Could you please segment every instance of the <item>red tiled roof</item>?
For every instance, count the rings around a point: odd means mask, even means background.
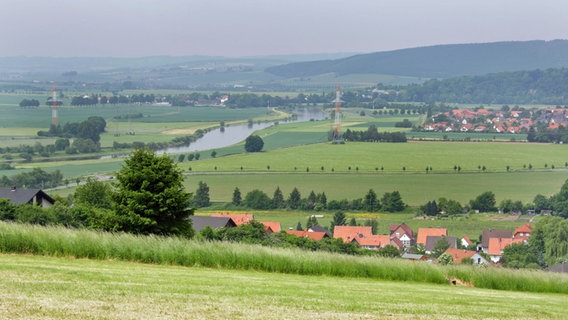
[[[281,231],[281,227],[280,222],[261,222],[265,227],[265,231],[274,233],[279,232]]]
[[[457,264],[461,263],[464,258],[470,258],[477,253],[476,252],[476,251],[460,249],[453,248],[449,248],[444,252],[451,255],[453,259],[453,262]]]
[[[300,237],[307,237],[314,240],[320,240],[327,236],[327,232],[316,232],[305,230],[306,231],[298,230],[286,230],[285,232],[288,234],[294,235]]]
[[[501,256],[503,249],[507,246],[513,243],[513,239],[511,238],[490,238],[489,241],[488,254],[494,256]]]
[[[531,233],[532,229],[533,229],[530,223],[525,223],[527,224],[522,225],[516,229],[515,228],[514,234],[521,233]]]
[[[251,214],[237,214],[219,213],[215,213],[210,216],[215,217],[228,217],[232,219],[234,223],[238,226],[242,224],[246,224],[253,220],[255,215]]]
[[[390,244],[390,237],[387,235],[369,235],[371,236],[367,236],[360,238],[355,238],[351,241],[356,241],[360,246],[375,247],[383,247],[389,244]]]
[[[344,242],[351,242],[355,238],[361,238],[367,236],[372,236],[372,228],[369,226],[335,226],[333,236],[335,238],[342,238]]]
[[[426,240],[428,236],[447,236],[447,229],[445,228],[419,228],[416,243],[425,246],[426,244]]]
[[[402,229],[403,233],[403,234],[407,234],[410,238],[414,238],[414,233],[412,229],[407,225],[404,223],[397,225],[390,225],[389,227],[390,231],[390,235],[393,235],[397,230],[398,229]]]
[[[466,241],[468,245],[471,245],[472,243],[472,241],[465,235],[461,238]]]

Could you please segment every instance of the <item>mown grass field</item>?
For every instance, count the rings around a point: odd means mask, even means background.
[[[250,271],[168,266],[123,262],[1,254],[0,259],[2,298],[0,317],[4,319],[249,319],[265,319],[269,315],[271,319],[375,319],[379,318],[420,319],[561,319],[566,315],[565,294],[513,292],[429,284],[321,276],[308,276]]]
[[[140,236],[124,234],[0,223],[0,285],[3,289],[0,316],[7,319],[37,319],[52,318],[83,319],[116,318],[127,319],[150,318],[265,318],[267,314],[276,319],[341,319],[390,317],[420,319],[442,318],[469,319],[497,318],[502,319],[559,319],[565,316],[568,278],[564,275],[533,271],[507,270],[469,266],[444,266],[375,257],[362,257],[233,243],[209,242],[152,236]],[[456,279],[463,287],[450,286],[449,281]]]

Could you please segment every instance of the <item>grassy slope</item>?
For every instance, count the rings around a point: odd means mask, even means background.
[[[203,319],[265,319],[268,314],[273,319],[365,319],[388,318],[417,319],[488,319],[560,319],[566,316],[566,295],[501,291],[441,285],[321,276],[305,276],[263,272],[181,267],[109,261],[99,261],[1,254],[0,259],[2,298],[0,317],[7,319],[39,319],[54,318],[77,319],[106,319],[110,318],[133,319],[157,318],[164,319],[190,318]]]

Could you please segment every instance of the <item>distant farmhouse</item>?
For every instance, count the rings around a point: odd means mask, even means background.
[[[8,199],[10,203],[14,205],[33,204],[43,207],[51,207],[54,203],[56,201],[40,189],[18,189],[15,187],[10,189],[0,189],[0,199]]]

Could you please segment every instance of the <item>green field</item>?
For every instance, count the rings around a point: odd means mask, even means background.
[[[0,255],[2,298],[0,316],[4,319],[189,319],[266,319],[267,315],[272,319],[375,319],[379,318],[420,319],[561,319],[566,317],[566,294],[556,294],[513,292],[429,284],[321,276],[306,276],[248,271],[167,266],[123,262],[13,255]]]

